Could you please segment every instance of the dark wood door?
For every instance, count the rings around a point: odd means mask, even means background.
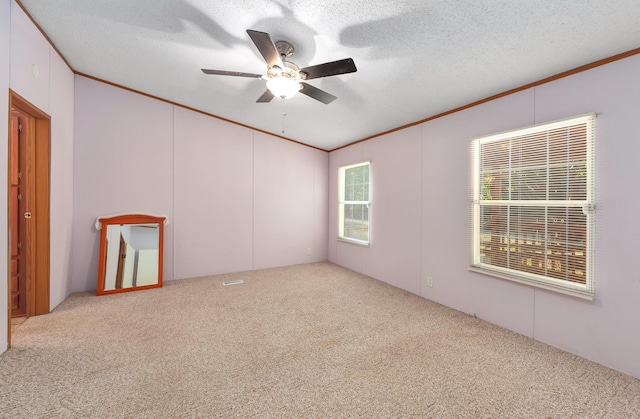
[[[11,312],[11,317],[21,317],[27,315],[26,246],[26,221],[25,216],[29,215],[26,211],[27,194],[25,192],[24,168],[26,159],[24,147],[26,139],[26,133],[27,125],[24,117],[12,111],[9,145],[9,200],[8,207],[9,215],[10,238]]]

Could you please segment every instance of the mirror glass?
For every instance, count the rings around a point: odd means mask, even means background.
[[[106,218],[99,218],[97,223],[101,228],[101,244],[97,294],[99,295],[160,287],[162,286],[162,244],[164,217],[157,217],[133,214]]]

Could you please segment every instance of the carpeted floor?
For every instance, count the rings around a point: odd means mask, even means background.
[[[49,315],[30,318],[13,333],[13,347],[0,357],[0,417],[37,418],[72,417],[135,418],[188,417],[293,418],[327,417],[539,418],[640,418],[640,380],[620,373],[329,263],[314,264],[166,282],[162,289],[99,297],[86,293],[72,295]],[[244,284],[223,287],[222,282],[241,278]]]

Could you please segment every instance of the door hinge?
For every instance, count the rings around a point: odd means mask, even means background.
[[[22,177],[22,173],[20,172],[18,172],[18,179],[21,179]]]
[[[22,198],[22,196],[20,192],[17,197],[18,200],[21,200]]]
[[[18,126],[18,131],[21,132],[22,132],[22,124],[19,123]]]
[[[20,248],[21,250],[21,242],[18,242],[17,246],[19,250]]]

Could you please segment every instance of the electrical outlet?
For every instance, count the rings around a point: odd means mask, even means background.
[[[431,277],[427,277],[426,283],[428,287],[433,287],[433,278]]]
[[[311,255],[311,248],[307,248],[307,255]]]

